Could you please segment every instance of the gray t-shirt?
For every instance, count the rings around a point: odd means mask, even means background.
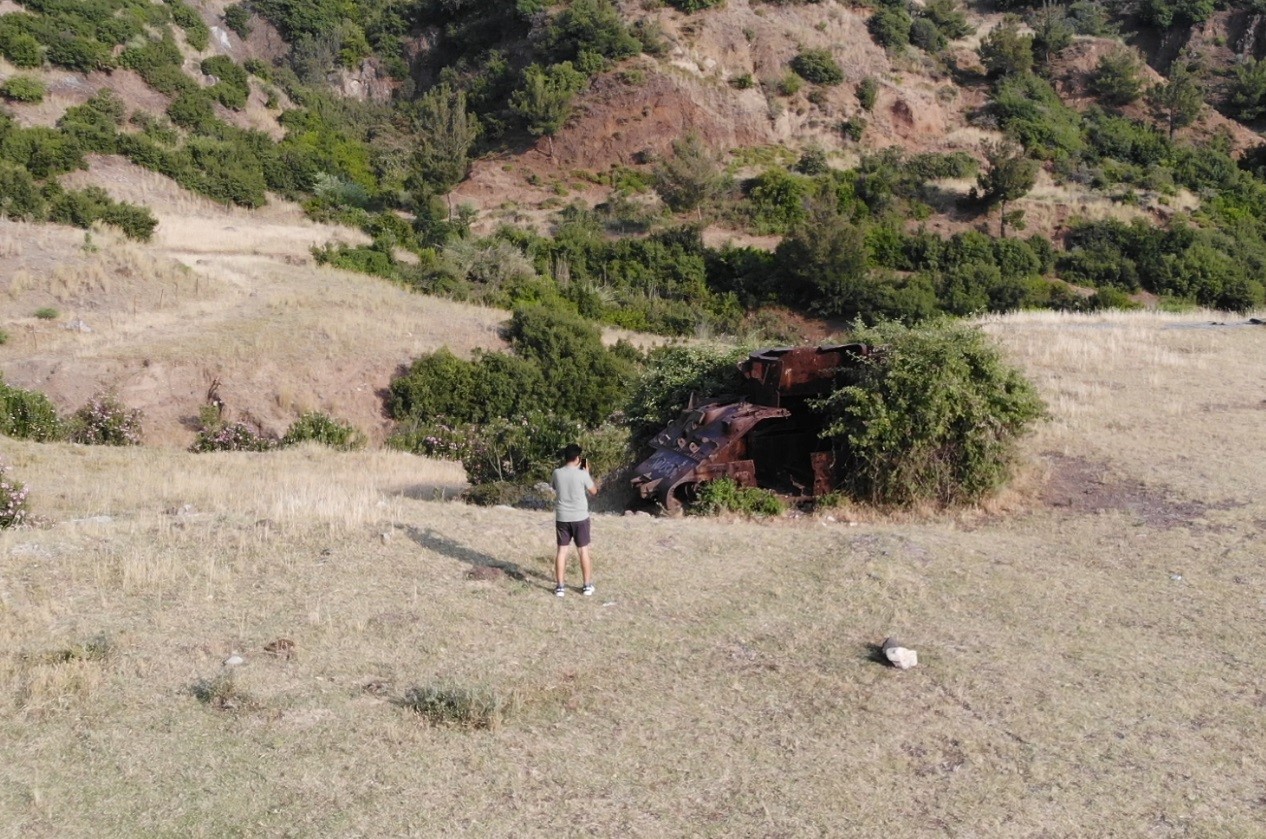
[[[551,484],[557,495],[555,507],[556,521],[563,522],[577,522],[589,518],[588,501],[586,491],[594,488],[594,483],[587,470],[571,466],[563,466],[554,471]]]

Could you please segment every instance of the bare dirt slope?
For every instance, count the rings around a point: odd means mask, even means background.
[[[213,379],[222,381],[221,393],[235,417],[254,419],[280,433],[301,411],[322,410],[352,422],[379,440],[385,431],[381,393],[400,366],[420,354],[446,345],[458,353],[503,345],[497,331],[507,313],[416,295],[382,280],[315,266],[309,248],[332,240],[361,241],[360,233],[309,222],[298,207],[278,201],[261,211],[230,210],[183,191],[168,180],[115,158],[95,160],[90,170],[66,179],[74,185],[99,184],[123,200],[144,200],[161,220],[153,244],[130,244],[110,234],[0,221],[0,325],[11,337],[0,349],[0,371],[11,384],[45,391],[63,410],[73,410],[98,391],[113,391],[127,404],[144,410],[148,440],[156,444],[184,445],[193,437],[190,425]],[[57,309],[55,321],[33,317],[42,306]]]

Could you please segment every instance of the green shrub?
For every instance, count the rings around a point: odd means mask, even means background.
[[[174,124],[196,133],[205,133],[216,123],[216,119],[211,95],[204,89],[196,89],[180,93],[168,106],[166,113]]]
[[[30,128],[11,130],[0,144],[0,154],[4,159],[23,167],[36,179],[43,179],[84,167],[84,150],[75,139],[51,128],[38,126]]]
[[[45,211],[45,204],[42,192],[27,169],[0,159],[0,216],[18,220],[33,220],[41,218]]]
[[[1094,75],[1090,83],[1090,88],[1101,100],[1110,105],[1121,106],[1134,102],[1142,95],[1144,84],[1142,74],[1143,62],[1135,51],[1121,47],[1103,55],[1097,64]]]
[[[29,519],[29,490],[25,485],[10,476],[7,465],[0,459],[0,529],[7,529],[23,526]],[[4,384],[0,383],[0,389]]]
[[[793,58],[790,65],[795,72],[806,80],[812,83],[826,85],[838,85],[845,79],[842,69],[829,51],[825,49],[809,49],[802,51]]]
[[[998,351],[979,330],[960,323],[945,322],[917,329],[888,325],[861,331],[856,338],[881,348],[879,356],[860,370],[857,381],[836,390],[817,405],[829,417],[824,435],[834,446],[844,488],[856,499],[885,504],[909,504],[928,501],[946,505],[972,502],[999,487],[1010,475],[1017,440],[1045,411],[1035,388],[1015,369],[1006,364]]]
[[[40,67],[44,61],[44,49],[38,40],[30,34],[8,27],[4,27],[0,18],[0,55],[2,55],[17,67],[29,69]]]
[[[563,417],[574,418],[592,426],[603,421],[624,402],[633,372],[631,364],[603,345],[598,328],[577,315],[540,306],[516,308],[506,334],[517,356],[536,362],[544,379],[546,397],[541,407]]]
[[[1065,105],[1047,81],[1031,73],[1009,75],[997,83],[989,109],[1003,130],[1024,145],[1031,155],[1044,159],[1055,159],[1079,154],[1084,145],[1081,118],[1077,112]]]
[[[138,409],[128,409],[114,395],[98,394],[74,413],[67,424],[67,438],[72,442],[88,445],[106,445],[117,446],[140,445],[142,441],[142,412]]]
[[[42,101],[47,89],[42,80],[28,76],[13,76],[6,80],[0,87],[0,95],[10,101],[28,103],[38,103]]]
[[[959,8],[956,0],[930,0],[922,7],[921,16],[931,22],[944,38],[952,41],[966,37],[974,33],[976,29],[967,20],[966,14]]]
[[[78,72],[85,73],[108,69],[113,66],[113,59],[109,47],[93,39],[71,35],[61,34],[45,43],[47,60],[51,63]]]
[[[227,56],[214,56],[201,62],[200,69],[206,75],[216,77],[217,81],[210,89],[210,94],[226,107],[237,110],[244,108],[250,93],[248,72]]]
[[[252,29],[250,21],[251,14],[241,2],[231,4],[224,9],[224,20],[226,27],[232,31],[244,40],[251,34]]]
[[[336,420],[321,412],[309,412],[300,416],[290,427],[281,440],[281,446],[291,446],[310,441],[341,451],[350,451],[363,448],[367,441],[367,436],[350,424]]]
[[[909,31],[909,39],[911,44],[929,53],[937,53],[946,46],[947,40],[934,22],[925,17],[919,17],[914,19]]]
[[[997,77],[1028,73],[1032,69],[1034,61],[1033,50],[1033,36],[1021,33],[1019,20],[1009,16],[982,39],[978,52],[982,63],[991,77]]]
[[[57,320],[60,316],[60,312],[56,308],[50,307],[41,307],[34,312],[35,317],[42,320]]]
[[[163,0],[170,9],[173,21],[185,31],[187,41],[193,49],[200,52],[207,49],[210,43],[210,31],[197,11],[181,0]]]
[[[856,91],[856,96],[861,107],[868,112],[873,109],[876,102],[879,86],[878,80],[871,76],[866,76],[859,84]]]
[[[756,231],[767,234],[785,234],[808,219],[807,203],[811,192],[811,182],[807,177],[794,175],[782,169],[770,169],[753,179],[747,186],[746,192],[752,207]]]
[[[726,0],[667,0],[668,4],[677,9],[687,14],[718,7],[724,6]]]
[[[640,447],[667,424],[675,420],[687,406],[692,396],[700,399],[741,392],[742,380],[736,366],[747,354],[747,350],[733,347],[671,344],[650,351],[642,370],[633,383],[623,411],[635,447]]]
[[[497,418],[472,429],[469,444],[460,459],[471,484],[498,482],[532,483],[547,480],[558,463],[559,452],[569,443],[576,441],[584,430],[583,424],[563,417],[536,412],[515,417]]]
[[[910,33],[913,20],[908,11],[902,6],[881,6],[868,21],[868,28],[875,42],[887,49],[896,50],[906,46],[910,40]]]
[[[716,515],[722,513],[735,513],[747,516],[778,516],[784,511],[784,504],[772,490],[753,487],[741,487],[730,477],[700,483],[696,502],[691,508],[691,512],[703,515]]]
[[[62,424],[52,403],[44,394],[10,386],[0,379],[0,434],[17,439],[25,439],[41,442],[58,440],[63,437]]]
[[[780,95],[787,96],[793,96],[803,88],[804,80],[798,73],[788,71],[778,82],[777,89]]]

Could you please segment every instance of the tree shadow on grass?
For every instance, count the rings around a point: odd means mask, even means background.
[[[444,537],[429,528],[423,529],[408,525],[405,530],[411,540],[423,548],[468,564],[475,569],[497,569],[510,578],[520,582],[542,581],[552,591],[554,583],[553,578],[536,570],[524,568],[516,563],[500,560]]]

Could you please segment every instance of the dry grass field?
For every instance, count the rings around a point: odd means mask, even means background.
[[[1066,317],[1028,315],[994,319],[985,326],[1032,375],[1048,399],[1053,418],[1026,442],[1028,468],[1005,496],[967,514],[881,514],[850,510],[770,522],[599,516],[596,522],[597,597],[551,596],[549,514],[467,507],[447,500],[463,481],[453,466],[381,451],[342,455],[308,448],[264,455],[192,455],[160,447],[130,451],[4,442],[4,453],[46,525],[0,535],[0,834],[16,836],[557,836],[1256,836],[1266,831],[1266,582],[1262,544],[1266,529],[1266,395],[1262,389],[1264,328],[1157,315]],[[919,651],[920,667],[903,673],[874,661],[875,645],[891,634]],[[414,712],[424,692],[453,698],[444,723]]]

